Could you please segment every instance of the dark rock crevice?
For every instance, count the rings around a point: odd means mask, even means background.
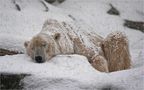
[[[120,15],[120,12],[111,4],[109,4],[111,8],[111,9],[107,11],[108,14],[113,15]]]
[[[136,21],[128,20],[124,20],[125,22],[124,21],[124,26],[129,28],[138,30],[142,32],[144,32],[144,22],[140,21]]]
[[[23,89],[24,83],[22,81],[26,76],[30,76],[30,74],[18,74],[4,73],[0,73],[0,90],[7,90],[9,89],[13,90],[17,90],[15,89],[19,90]]]
[[[40,1],[45,8],[45,12],[48,12],[49,10],[49,9],[45,2],[44,1]]]
[[[66,0],[44,0],[48,3],[53,4],[55,2],[61,3],[65,1]]]
[[[21,54],[22,54],[22,52],[14,51],[12,51],[5,49],[0,48],[0,56],[10,55]]]
[[[21,11],[21,7],[20,6],[16,1],[17,0],[13,0],[13,3],[18,11]]]

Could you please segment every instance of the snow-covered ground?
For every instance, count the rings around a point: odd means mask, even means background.
[[[74,55],[64,55],[66,56],[60,55],[55,57],[50,61],[42,64],[38,64],[31,61],[30,57],[25,54],[21,54],[8,56],[8,55],[0,57],[0,72],[17,73],[25,73],[32,74],[32,76],[26,77],[23,81],[25,84],[25,89],[33,89],[56,90],[105,90],[105,88],[111,88],[111,90],[144,90],[144,85],[143,87],[144,79],[144,35],[142,32],[128,28],[123,26],[124,20],[125,19],[139,21],[144,21],[144,0],[67,0],[61,4],[52,5],[45,2],[49,9],[48,13],[45,10],[45,6],[40,2],[43,0],[15,0],[22,10],[20,11],[17,10],[15,4],[10,0],[0,0],[0,48],[11,50],[17,50],[15,51],[25,52],[23,44],[25,40],[29,40],[33,36],[40,32],[43,24],[45,20],[50,19],[54,19],[62,21],[66,21],[70,22],[73,21],[80,24],[85,28],[91,28],[97,32],[101,36],[105,37],[113,31],[120,31],[125,32],[128,37],[130,45],[130,50],[133,63],[132,64],[132,69],[126,70],[110,73],[102,73],[92,68],[90,64],[89,64],[84,56]],[[107,14],[107,12],[110,8],[110,3],[120,11],[120,16],[116,16]]]

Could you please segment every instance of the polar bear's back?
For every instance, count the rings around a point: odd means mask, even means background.
[[[44,23],[41,33],[45,33],[49,35],[54,35],[56,33],[60,33],[61,39],[60,37],[59,44],[63,47],[61,47],[63,51],[61,52],[67,52],[65,53],[69,52],[72,53],[70,52],[75,52],[74,47],[75,43],[74,42],[75,39],[79,39],[79,40],[84,46],[84,47],[88,48],[93,49],[93,50],[95,53],[99,53],[99,42],[100,44],[103,39],[103,38],[96,34],[96,32],[92,31],[91,28],[85,28],[81,26],[85,26],[78,23],[72,22],[63,22],[55,20],[50,20],[52,19],[48,20]]]

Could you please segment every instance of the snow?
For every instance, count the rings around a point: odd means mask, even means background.
[[[120,88],[120,90],[123,88],[125,89],[123,90],[141,90],[143,89],[142,78],[144,78],[144,74],[142,68],[143,70],[144,66],[138,68],[116,72],[110,73],[111,74],[105,73],[101,73],[92,68],[92,66],[88,63],[86,58],[84,56],[74,55],[64,55],[66,56],[60,55],[55,57],[49,62],[44,63],[42,64],[38,64],[31,61],[30,58],[23,54],[22,55],[6,56],[1,57],[0,60],[1,72],[21,73],[30,73],[34,75],[27,77],[23,80],[26,85],[25,89],[31,89],[29,88],[36,89],[45,89],[47,88],[51,90],[58,90],[56,89],[63,90],[74,90],[76,89],[81,90],[85,90],[86,87],[89,90],[98,90],[101,88],[110,86],[114,88]]]
[[[111,4],[115,4],[114,5],[121,13],[121,18],[126,19],[134,20],[135,21],[139,21],[144,20],[144,6],[143,8],[144,2],[143,4],[144,1],[142,0],[131,0],[131,2],[128,0],[117,0],[117,2],[114,1],[116,0],[110,0]]]
[[[42,3],[38,0],[15,0],[21,6],[21,11],[16,10],[16,8],[13,3],[9,0],[0,0],[0,48],[4,48],[10,50],[14,50],[22,52],[26,52],[23,45],[24,41],[29,40],[33,36],[40,32],[43,24],[45,20],[50,19],[54,19],[62,21],[67,21],[69,22],[74,21],[80,23],[77,26],[81,25],[81,28],[88,28],[88,30],[94,30],[103,37],[105,37],[110,33],[114,31],[120,31],[125,32],[128,38],[130,45],[130,51],[132,59],[132,69],[126,70],[110,73],[102,73],[92,68],[92,67],[87,61],[86,57],[78,55],[60,55],[55,57],[51,60],[45,63],[41,64],[34,63],[26,54],[11,55],[1,56],[0,59],[0,72],[19,73],[27,73],[33,75],[24,78],[23,82],[25,83],[25,89],[31,89],[68,90],[101,90],[105,88],[112,88],[112,90],[144,90],[144,85],[143,87],[144,79],[144,70],[143,72],[144,64],[144,35],[142,32],[124,27],[123,25],[124,19],[128,19],[138,21],[144,21],[144,13],[143,0],[99,0],[67,0],[61,4],[57,4],[54,6],[47,3],[49,10],[48,12],[44,12],[45,8]],[[110,3],[120,11],[120,16],[116,16],[110,15],[106,13],[110,8]]]
[[[22,11],[17,11],[13,3],[9,0],[1,0],[0,3],[0,23],[0,41],[5,41],[3,45],[3,43],[0,43],[0,47],[11,50],[17,50],[21,52],[24,52],[23,43],[24,41],[28,40],[33,36],[40,32],[42,28],[42,26],[45,20],[56,17],[55,19],[60,20],[64,20],[65,17],[63,13],[56,13],[60,11],[59,9],[52,6],[50,4],[48,5],[50,10],[48,13],[43,11],[42,7],[43,7],[39,0],[24,0],[19,1],[20,5],[22,9]],[[16,42],[12,42],[16,40],[18,41]],[[18,37],[19,39],[19,40],[17,39]],[[8,38],[11,37],[13,38]],[[2,39],[4,38],[5,40]],[[16,1],[17,3],[17,0]],[[20,43],[17,43],[18,42]],[[4,46],[5,45],[7,46]]]

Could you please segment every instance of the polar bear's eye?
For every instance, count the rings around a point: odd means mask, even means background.
[[[34,50],[34,47],[31,47],[31,50]]]

